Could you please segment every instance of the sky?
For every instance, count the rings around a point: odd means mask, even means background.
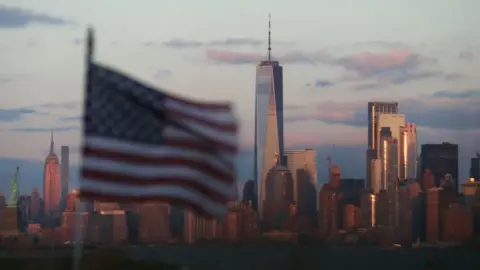
[[[240,123],[240,143],[242,150],[237,160],[240,182],[252,177],[252,153],[254,109],[255,65],[267,55],[268,13],[272,18],[272,54],[284,67],[284,93],[286,148],[291,149],[310,147],[318,150],[319,182],[326,178],[326,156],[331,155],[334,162],[341,166],[343,177],[364,177],[367,134],[366,106],[369,100],[398,101],[400,111],[406,114],[407,120],[416,123],[419,143],[458,142],[460,149],[460,183],[468,178],[469,159],[480,149],[480,120],[476,120],[480,112],[480,76],[480,34],[475,29],[480,23],[480,2],[475,0],[364,0],[324,1],[302,0],[227,1],[223,0],[152,0],[130,1],[125,0],[79,1],[51,0],[0,0],[0,192],[8,196],[10,182],[16,166],[20,166],[20,193],[30,193],[35,185],[41,189],[43,162],[49,149],[50,129],[54,129],[55,149],[58,155],[60,145],[71,146],[72,187],[78,184],[79,148],[81,144],[81,123],[85,51],[84,40],[87,26],[95,28],[95,60],[121,70],[148,84],[181,95],[198,99],[232,101]]]

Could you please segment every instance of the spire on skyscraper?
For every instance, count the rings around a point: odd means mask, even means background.
[[[49,153],[50,155],[54,153],[54,147],[53,132],[53,128],[51,131],[51,140],[50,149],[50,153]]]
[[[269,16],[268,31],[268,61],[271,61],[271,16],[269,12]]]

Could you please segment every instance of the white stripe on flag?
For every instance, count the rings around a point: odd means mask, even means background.
[[[183,103],[167,97],[164,105],[167,109],[183,113],[192,116],[216,122],[221,125],[234,125],[237,123],[236,119],[231,110],[225,111],[218,111],[206,108],[196,108],[195,106]]]
[[[231,191],[231,184],[227,184],[219,181],[213,177],[186,166],[179,165],[175,166],[149,165],[135,165],[130,163],[114,161],[98,158],[85,156],[83,160],[83,168],[110,173],[116,173],[131,177],[133,179],[140,181],[149,182],[148,178],[166,178],[183,177],[201,184],[227,197],[231,198],[236,194]],[[155,186],[153,185],[144,186],[145,189]],[[179,185],[181,182],[179,179]]]
[[[195,128],[196,131],[198,131],[207,138],[216,141],[221,142],[228,145],[232,147],[236,147],[237,143],[237,134],[235,133],[220,132],[216,131],[212,131],[212,129],[203,127],[204,128]],[[200,138],[187,132],[178,129],[173,127],[167,126],[164,130],[164,136],[166,137],[180,139],[184,139],[199,142]],[[186,121],[188,126],[194,126]]]
[[[192,150],[185,148],[181,148],[165,144],[156,146],[152,145],[138,143],[128,142],[117,139],[113,139],[96,136],[87,136],[84,137],[84,146],[94,149],[100,149],[135,155],[140,155],[146,157],[159,158],[170,157],[187,158],[193,160],[202,160],[223,171],[229,173],[231,172],[231,168],[226,167],[224,163],[234,165],[234,156],[230,155],[224,155],[224,162],[218,161],[217,158],[208,153]]]

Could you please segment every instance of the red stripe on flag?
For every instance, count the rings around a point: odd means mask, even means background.
[[[163,166],[177,166],[188,167],[210,176],[216,179],[220,182],[227,183],[233,183],[235,179],[234,171],[226,172],[213,165],[208,163],[208,160],[194,160],[178,157],[154,157],[142,156],[134,154],[129,154],[121,152],[109,150],[93,148],[86,146],[83,150],[84,157],[85,156],[100,158],[108,160],[141,165],[156,165],[160,167]]]
[[[190,106],[197,109],[202,109],[208,111],[222,112],[227,112],[231,111],[231,105],[230,103],[222,102],[210,102],[204,101],[200,102],[189,99],[182,97],[174,96],[170,94],[166,97],[180,104]]]
[[[212,119],[207,119],[197,116],[193,115],[177,110],[168,109],[168,114],[172,117],[183,118],[187,120],[191,120],[198,123],[199,124],[213,129],[217,131],[228,133],[236,133],[238,128],[236,124],[227,124],[216,121]]]
[[[180,177],[134,177],[120,173],[107,172],[85,168],[83,168],[81,172],[83,177],[100,182],[113,183],[121,185],[140,186],[146,189],[152,186],[177,186],[195,191],[205,196],[210,200],[214,202],[223,204],[227,203],[230,199],[229,197],[214,190],[201,183],[201,181],[194,181],[196,180]]]

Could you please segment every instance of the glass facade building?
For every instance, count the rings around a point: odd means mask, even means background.
[[[265,199],[265,184],[267,173],[278,164],[285,165],[284,146],[283,104],[283,67],[276,61],[263,61],[257,66],[256,75],[255,114],[254,171],[257,189],[258,203],[257,209],[263,218],[263,203]]]

